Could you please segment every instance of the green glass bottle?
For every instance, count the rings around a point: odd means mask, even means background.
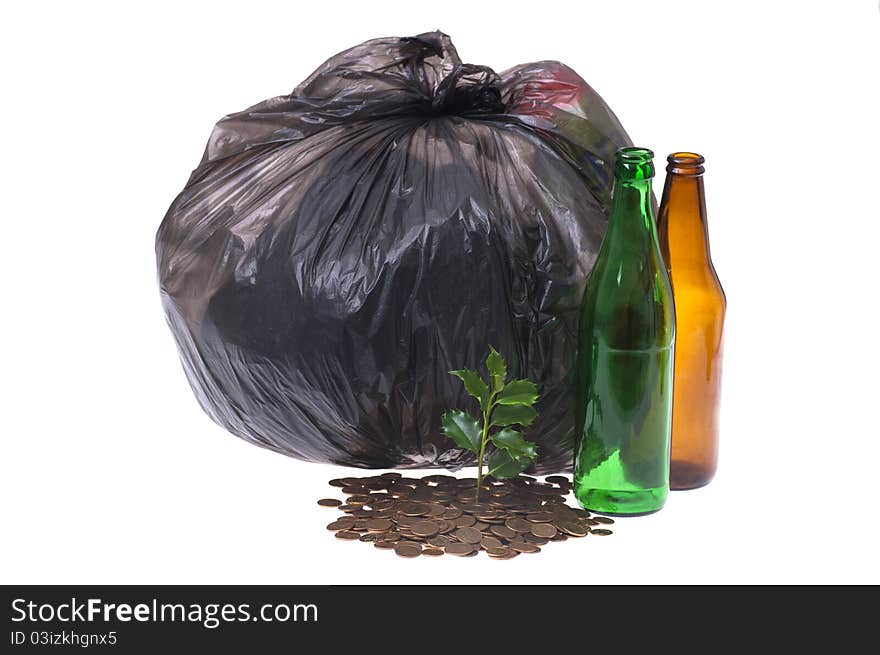
[[[642,148],[622,148],[616,154],[612,212],[593,271],[587,280],[582,307],[579,331],[577,407],[575,433],[578,437],[574,469],[574,491],[581,506],[597,512],[628,515],[649,513],[661,509],[668,495],[675,326],[674,306],[668,274],[661,255],[652,208],[653,152]]]

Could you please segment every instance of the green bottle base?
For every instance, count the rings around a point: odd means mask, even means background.
[[[650,514],[660,510],[664,505],[669,492],[666,486],[633,491],[581,488],[575,487],[575,495],[580,505],[587,510],[603,514],[626,516],[634,516]]]

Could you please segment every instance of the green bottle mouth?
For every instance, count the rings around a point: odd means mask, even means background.
[[[621,180],[634,180],[649,179],[653,177],[655,172],[653,161],[654,154],[650,149],[638,147],[626,147],[619,149],[616,153],[614,174],[616,179]]]

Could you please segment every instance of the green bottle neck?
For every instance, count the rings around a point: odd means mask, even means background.
[[[612,208],[608,226],[609,238],[618,243],[638,249],[644,249],[646,244],[657,243],[656,227],[653,215],[651,178],[641,179],[624,179],[616,178],[615,183]]]

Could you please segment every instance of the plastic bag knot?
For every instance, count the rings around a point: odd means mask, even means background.
[[[436,115],[449,115],[498,114],[504,113],[505,106],[502,100],[499,77],[490,67],[467,64],[456,64],[451,73],[442,80],[431,99],[430,113]]]

